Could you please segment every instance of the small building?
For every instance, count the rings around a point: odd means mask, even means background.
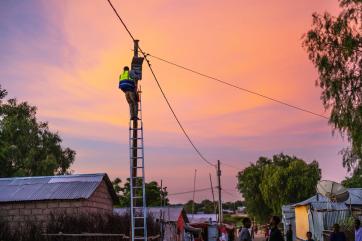
[[[12,225],[17,225],[29,221],[45,223],[50,219],[51,214],[62,213],[72,214],[96,212],[101,213],[112,213],[114,204],[118,203],[118,199],[111,182],[105,173],[99,174],[88,174],[68,175],[52,176],[28,177],[0,178],[0,218],[8,222]]]
[[[191,224],[196,223],[216,223],[217,221],[217,214],[200,214],[196,213],[198,214],[187,214],[187,216]]]
[[[295,209],[292,203],[288,205],[283,205],[282,208],[282,221],[284,229],[284,231],[285,235],[288,229],[290,224],[292,226],[293,234],[293,240],[296,240],[295,232],[296,228],[295,219]]]
[[[162,237],[164,241],[177,240],[188,240],[188,237],[192,236],[191,232],[196,231],[191,229],[188,224],[189,222],[188,218],[184,209],[182,206],[168,206],[164,207],[151,207],[147,208],[147,212],[154,218],[156,222],[160,222],[162,230]],[[114,208],[114,213],[121,215],[125,214],[125,213],[129,212],[129,208]]]
[[[328,230],[332,228],[333,224],[340,222],[351,216],[351,211],[357,217],[356,212],[362,207],[362,188],[349,188],[349,198],[344,202],[333,202],[327,198],[319,194],[316,195],[304,201],[291,205],[291,211],[294,206],[295,218],[295,235],[298,240],[306,240],[306,231],[312,231],[314,240],[322,241],[324,240],[323,233],[324,230]],[[285,211],[282,216],[286,215]]]

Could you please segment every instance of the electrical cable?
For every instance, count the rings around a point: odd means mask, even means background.
[[[244,168],[240,168],[232,165],[224,162],[222,161],[219,162],[222,164],[224,164],[222,165],[230,168],[235,169],[239,171],[242,171],[243,169]]]
[[[121,22],[124,27],[134,42],[135,39],[130,31],[123,20],[122,19],[113,5],[110,0],[107,0],[109,4],[118,18]]]
[[[184,134],[190,143],[201,159],[211,166],[216,167],[216,164],[214,164],[207,160],[202,154],[193,142],[178,118],[176,114],[168,100],[151,66],[150,62],[147,58],[147,54],[139,47],[140,52],[142,53],[155,80],[167,104],[178,124]],[[125,23],[120,16],[117,11],[112,4],[110,0],[107,0],[116,15],[134,42],[136,40],[135,39]]]
[[[218,82],[229,86],[243,91],[269,100],[289,107],[297,110],[317,116],[325,119],[329,119],[328,117],[306,109],[286,102],[272,97],[270,97],[264,94],[259,93],[255,91],[244,88],[220,79],[207,74],[205,74],[190,68],[173,62],[157,56],[147,53],[147,55],[153,58],[157,59],[161,61],[177,67],[193,73],[210,79],[214,80]]]
[[[222,189],[222,193],[223,191],[224,193],[229,195],[233,197],[237,197],[236,194],[234,194],[224,190],[225,189]]]
[[[173,193],[168,194],[167,196],[172,196],[186,194],[193,193],[194,191],[193,189],[192,191],[188,191]],[[201,192],[211,190],[210,186],[209,188],[195,189],[195,192]]]
[[[169,108],[178,124],[184,134],[194,149],[198,154],[201,159],[211,166],[215,167],[216,165],[207,160],[195,145],[191,139],[181,123],[178,118],[176,114],[168,100],[153,70],[149,61],[146,57],[146,55],[144,55],[147,62],[149,68],[165,100]]]
[[[167,194],[167,196],[172,196],[176,195],[189,194],[194,192],[194,190],[189,190],[191,191],[186,191],[174,193]],[[195,192],[202,192],[207,191],[212,189],[210,187],[208,188],[195,189]],[[229,192],[228,194],[236,196],[235,195],[230,192],[234,191],[238,192],[236,190],[228,189],[226,189],[222,188],[221,190],[225,192]],[[217,187],[213,187],[214,190],[216,190],[219,188]]]

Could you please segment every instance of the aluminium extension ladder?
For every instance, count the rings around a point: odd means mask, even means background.
[[[131,221],[131,233],[132,241],[142,240],[143,241],[147,241],[147,208],[146,204],[145,181],[144,158],[144,149],[143,130],[141,96],[141,91],[138,91],[138,120],[131,120],[129,127],[129,136],[130,158],[130,191]]]

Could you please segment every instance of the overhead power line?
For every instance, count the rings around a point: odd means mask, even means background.
[[[195,192],[202,192],[206,191],[211,190],[210,186],[209,188],[196,189],[191,191],[185,191],[183,192],[171,193],[166,196],[172,196],[185,194],[189,194]]]
[[[154,78],[155,82],[156,80],[157,85],[161,92],[169,108],[178,124],[185,136],[201,159],[209,165],[215,167],[215,164],[214,164],[207,160],[193,142],[183,126],[180,121],[176,114],[167,98],[165,93],[162,88],[155,73],[152,68],[150,62],[147,58],[147,54],[139,47],[140,52],[142,53]],[[109,4],[127,32],[134,42],[135,39],[125,23],[122,19],[113,5],[110,0],[107,0]]]
[[[210,79],[214,80],[218,82],[229,86],[248,93],[251,94],[258,96],[283,105],[297,110],[317,116],[325,119],[329,119],[328,117],[318,113],[309,110],[305,108],[294,105],[281,100],[276,98],[270,97],[264,94],[251,90],[244,88],[220,79],[207,74],[205,74],[190,68],[176,63],[160,57],[147,53],[147,57],[148,56],[152,57],[161,61],[177,67],[193,73]]]
[[[187,191],[172,193],[171,193],[166,196],[173,196],[186,194],[190,194],[194,192],[194,190],[189,190],[191,191]],[[235,191],[237,190],[227,189],[222,188],[222,191],[230,195],[235,195],[233,196],[237,195],[235,194],[230,193],[233,191],[237,192]],[[203,192],[211,190],[211,187],[207,188],[195,189],[195,192]],[[217,189],[217,187],[213,187],[213,189]]]
[[[237,195],[225,190],[226,189],[222,189],[222,193],[223,191],[224,193],[229,195],[230,196],[239,198]]]
[[[132,40],[136,40],[135,39],[125,23],[118,13],[114,6],[113,5],[110,0],[107,0],[109,4],[120,21],[128,33],[132,39]]]
[[[240,168],[236,166],[226,163],[222,161],[220,161],[222,165],[227,167],[240,171],[244,169],[242,168]]]
[[[183,126],[180,121],[167,98],[151,66],[151,65],[147,59],[146,58],[147,63],[152,74],[168,106],[178,124],[184,134],[194,149],[203,161],[207,163],[207,164],[215,167],[215,164],[212,163],[206,159],[193,142]]]

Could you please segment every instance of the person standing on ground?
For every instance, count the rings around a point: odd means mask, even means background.
[[[254,240],[254,225],[253,223],[250,229],[251,239]]]
[[[309,231],[306,233],[307,239],[306,241],[314,241],[314,239],[312,237],[312,232]]]
[[[345,233],[340,231],[340,227],[337,223],[333,225],[333,232],[330,237],[330,241],[346,241],[346,238]]]
[[[293,241],[293,233],[292,226],[290,223],[288,226],[288,229],[286,233],[286,241]]]
[[[272,216],[272,217],[270,221],[270,235],[268,241],[284,241],[283,237],[280,230],[279,231],[278,226],[280,222],[280,218],[277,216]]]
[[[136,90],[137,92],[137,87],[133,78],[132,74],[130,74],[129,68],[130,67],[126,66],[123,68],[123,72],[119,77],[119,88],[125,93],[126,99],[129,105],[130,111],[130,119],[133,120],[137,120],[138,118],[138,100]]]
[[[247,218],[247,217],[243,219],[242,224],[243,222],[243,227],[240,232],[239,236],[238,241],[252,241],[251,236],[249,230],[249,229],[251,226],[251,222],[250,218]]]
[[[360,228],[361,224],[359,219],[355,219],[355,241],[362,241],[362,229],[361,226]]]

